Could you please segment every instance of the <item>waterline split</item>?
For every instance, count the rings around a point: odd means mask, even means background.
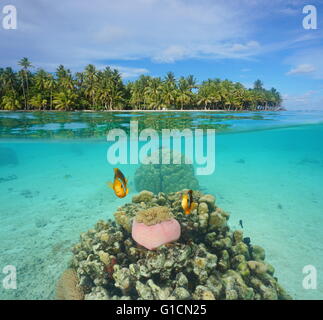
[[[108,147],[107,156],[107,160],[111,165],[122,164],[159,164],[164,165],[171,164],[183,164],[182,161],[186,164],[196,164],[196,175],[211,175],[215,170],[215,129],[196,129],[192,130],[187,128],[182,130],[174,129],[162,129],[161,134],[154,129],[150,128],[146,128],[139,133],[138,125],[138,121],[130,121],[130,135],[128,136],[127,132],[122,129],[113,129],[107,132],[107,141],[113,143]],[[183,153],[183,148],[185,157],[174,157],[174,153]],[[162,153],[157,158],[151,155],[158,150]],[[139,142],[144,142],[145,144],[139,148]]]

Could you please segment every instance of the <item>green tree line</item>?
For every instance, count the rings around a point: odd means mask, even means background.
[[[27,58],[23,58],[18,63],[20,70],[16,72],[10,67],[0,69],[0,108],[4,110],[89,110],[129,110],[133,109],[146,110],[175,110],[198,109],[249,110],[268,110],[277,109],[282,103],[281,95],[274,87],[267,91],[260,80],[255,80],[253,89],[248,89],[240,83],[227,80],[209,79],[198,84],[194,76],[176,78],[172,72],[168,72],[165,78],[142,75],[135,81],[124,83],[118,70],[107,67],[103,70],[98,70],[94,65],[90,64],[81,72],[73,73],[61,64],[53,74],[41,68],[36,70]]]

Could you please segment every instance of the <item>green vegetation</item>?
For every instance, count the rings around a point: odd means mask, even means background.
[[[28,58],[24,58],[19,61],[20,71],[14,72],[12,68],[0,68],[0,109],[7,110],[63,110],[67,111],[88,109],[93,110],[176,110],[197,109],[250,110],[271,110],[276,109],[281,105],[282,99],[280,94],[274,87],[270,90],[264,89],[263,84],[260,80],[255,81],[253,89],[247,89],[240,83],[235,83],[229,80],[209,79],[198,84],[193,76],[175,78],[174,74],[170,71],[164,78],[141,75],[136,81],[124,83],[119,72],[108,67],[102,71],[96,69],[94,65],[88,65],[83,72],[73,73],[62,65],[57,68],[54,74],[39,69],[35,72],[30,71],[34,68]]]

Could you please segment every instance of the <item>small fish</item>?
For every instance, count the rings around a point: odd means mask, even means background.
[[[193,197],[192,195],[193,191],[191,190],[189,190],[187,194],[183,194],[182,199],[182,207],[186,215],[190,214],[192,210],[193,211],[197,206],[197,203],[193,202]]]
[[[110,188],[114,190],[115,195],[119,197],[119,198],[123,198],[127,195],[129,191],[127,187],[128,180],[124,177],[123,173],[117,168],[114,168],[114,181],[113,183],[109,182],[107,183]]]
[[[243,228],[243,224],[242,220],[239,220],[239,224],[241,227],[242,228]]]

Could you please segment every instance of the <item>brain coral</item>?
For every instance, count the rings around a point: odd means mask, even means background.
[[[150,158],[152,160],[150,164],[142,164],[136,171],[134,179],[135,185],[137,191],[147,190],[154,193],[163,192],[168,193],[183,189],[199,189],[199,184],[197,178],[195,177],[193,164],[185,164],[185,156],[180,153],[173,150],[170,154],[170,164],[162,164],[162,159],[169,154],[169,149],[161,148],[152,154]]]
[[[84,299],[84,295],[83,291],[79,285],[78,284],[79,280],[76,272],[74,269],[68,268],[70,269],[65,270],[58,281],[56,289],[56,299],[59,300],[82,300]]]

